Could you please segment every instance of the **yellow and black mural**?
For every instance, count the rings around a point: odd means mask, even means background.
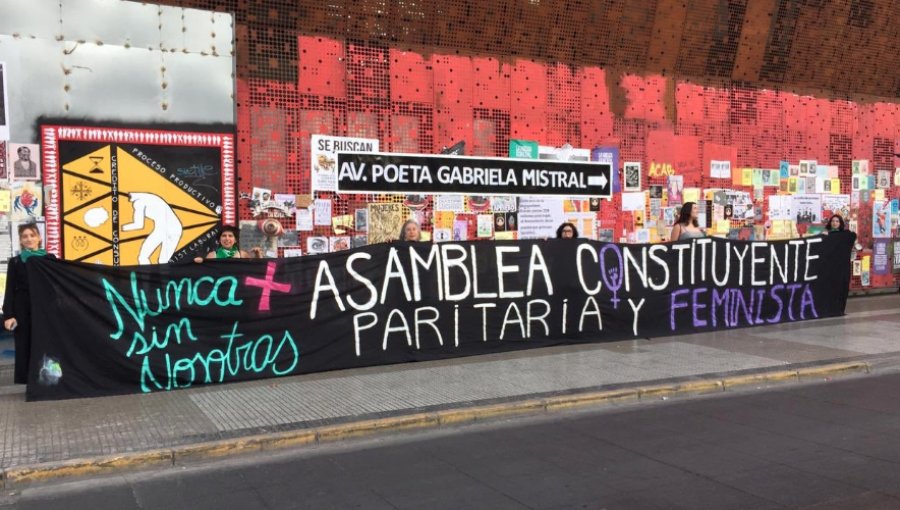
[[[151,264],[183,261],[206,253],[211,240],[217,236],[219,223],[235,224],[233,134],[137,130],[64,126],[43,126],[42,133],[46,193],[47,249],[64,259],[109,265]]]

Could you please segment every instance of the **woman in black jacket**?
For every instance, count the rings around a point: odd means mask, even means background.
[[[47,256],[46,252],[41,248],[42,242],[40,232],[36,224],[31,223],[19,225],[18,229],[21,253],[8,261],[7,276],[3,306],[4,327],[14,333],[15,359],[14,384],[27,384],[30,361],[31,339],[31,314],[27,274],[25,265],[30,258],[34,257]],[[55,258],[51,253],[50,257]]]

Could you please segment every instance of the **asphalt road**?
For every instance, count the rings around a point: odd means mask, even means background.
[[[2,495],[0,508],[53,510],[104,509],[321,509],[325,508],[404,509],[606,508],[611,509],[765,509],[769,508],[848,509],[900,509],[900,373],[748,393],[738,393],[591,412],[565,414],[394,436],[168,470],[39,487]]]

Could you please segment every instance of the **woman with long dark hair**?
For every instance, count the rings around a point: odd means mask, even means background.
[[[836,232],[842,232],[847,230],[845,223],[841,215],[834,214],[829,220],[826,226],[825,233]]]
[[[563,222],[558,228],[555,236],[559,239],[569,239],[578,238],[579,233],[576,227],[573,223],[569,222]]]
[[[670,240],[674,241],[691,240],[689,239],[704,237],[705,233],[700,228],[697,220],[698,210],[697,204],[693,202],[686,202],[682,207],[676,222],[671,231]]]
[[[4,328],[13,332],[15,351],[14,384],[27,384],[28,374],[30,363],[31,341],[31,321],[32,311],[30,301],[26,264],[31,257],[45,257],[56,258],[51,254],[47,254],[42,247],[42,240],[40,232],[36,224],[32,223],[18,225],[19,240],[21,249],[20,255],[10,259],[8,264],[6,285],[3,306]]]

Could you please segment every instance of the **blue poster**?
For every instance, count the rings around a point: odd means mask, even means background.
[[[619,193],[622,191],[622,184],[619,178],[619,149],[616,147],[604,147],[596,146],[591,151],[591,161],[612,164],[613,193]]]

